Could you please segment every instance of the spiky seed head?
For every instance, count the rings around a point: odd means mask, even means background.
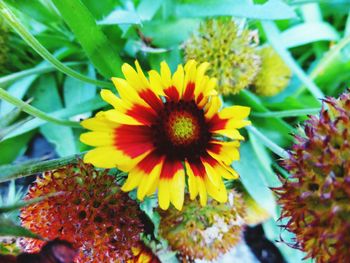
[[[218,92],[225,95],[232,94],[236,94],[241,90],[245,88],[252,83],[258,72],[260,67],[260,58],[256,50],[256,44],[253,40],[254,32],[244,28],[240,28],[237,23],[231,20],[223,19],[212,19],[201,24],[198,34],[191,37],[185,45],[185,56],[187,60],[194,59],[199,62],[210,62],[211,66],[208,73],[210,76],[218,79]]]
[[[275,189],[279,196],[279,202],[283,208],[282,217],[288,221],[286,228],[296,234],[296,242],[295,246],[306,252],[308,257],[314,258],[318,262],[347,262],[350,257],[350,150],[350,95],[348,92],[341,95],[339,99],[331,98],[326,98],[322,109],[318,117],[312,116],[305,122],[305,136],[296,136],[296,142],[293,147],[289,158],[284,160],[282,166],[290,172],[291,176],[281,187]]]

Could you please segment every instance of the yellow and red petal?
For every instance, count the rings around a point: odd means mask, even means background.
[[[207,151],[214,159],[221,160],[224,164],[229,165],[234,161],[239,160],[240,157],[239,153],[239,149],[240,143],[237,141],[232,141],[228,142],[224,141],[213,140],[208,143],[208,147]]]
[[[114,130],[114,147],[129,157],[134,158],[148,152],[152,151],[154,148],[151,135],[152,132],[150,128],[146,126],[126,125],[121,125]]]
[[[183,205],[184,199],[185,177],[184,167],[180,161],[165,159],[162,171],[161,171],[158,194],[160,207],[165,210],[167,209],[170,203],[172,203],[176,209],[181,210]]]
[[[100,131],[109,132],[113,130],[120,125],[118,123],[112,122],[108,120],[104,117],[104,112],[98,112],[95,117],[84,120],[80,123],[84,128],[95,131]]]

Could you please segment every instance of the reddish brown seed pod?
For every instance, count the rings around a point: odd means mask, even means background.
[[[275,189],[279,197],[279,202],[283,209],[281,217],[287,219],[286,229],[296,234],[296,242],[295,246],[306,252],[308,258],[314,258],[318,263],[348,262],[350,257],[350,207],[349,203],[350,199],[350,93],[344,93],[339,99],[325,98],[323,107],[318,117],[312,116],[305,122],[305,137],[298,136],[289,157],[282,162],[282,166],[289,171],[291,177],[284,182],[283,186]]]

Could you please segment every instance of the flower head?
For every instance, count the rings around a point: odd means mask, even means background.
[[[72,166],[45,173],[42,177],[38,178],[27,194],[26,199],[44,196],[56,192],[60,194],[46,199],[38,203],[23,208],[21,212],[22,225],[32,231],[49,240],[59,238],[70,242],[80,249],[77,262],[108,262],[112,259],[122,261],[132,258],[133,254],[130,248],[138,245],[140,233],[144,230],[140,218],[140,211],[136,202],[130,199],[127,194],[123,193],[115,183],[115,178],[104,172],[96,171],[91,165],[79,163],[77,167]],[[22,244],[27,252],[37,252],[44,244],[42,240],[24,239]]]
[[[126,181],[122,188],[125,192],[137,188],[137,196],[139,200],[143,200],[145,196],[151,195],[158,189],[159,204],[162,209],[167,209],[171,202],[177,209],[181,210],[184,198],[185,176],[187,175],[190,195],[193,200],[199,195],[202,206],[207,203],[207,193],[220,202],[226,202],[227,194],[222,178],[231,179],[237,178],[237,174],[230,166],[233,160],[239,160],[239,140],[243,139],[237,129],[249,125],[249,121],[244,120],[249,114],[250,108],[239,106],[232,106],[221,110],[221,102],[214,89],[216,81],[204,75],[209,63],[198,64],[192,60],[186,63],[184,69],[180,64],[172,77],[169,67],[165,62],[161,63],[161,74],[153,70],[149,72],[149,80],[144,74],[136,61],[136,72],[129,64],[124,64],[122,68],[125,78],[112,78],[120,97],[118,97],[108,90],[102,90],[101,95],[104,100],[113,105],[114,109],[98,113],[95,117],[82,122],[82,126],[93,131],[82,134],[81,141],[96,148],[88,152],[83,160],[98,167],[115,167],[129,173]],[[225,136],[232,141],[221,140]]]
[[[322,108],[319,117],[313,116],[306,122],[305,129],[306,138],[298,136],[289,159],[284,160],[283,165],[291,174],[291,178],[286,181],[282,187],[275,189],[279,195],[279,202],[283,208],[282,217],[288,220],[286,228],[296,234],[296,246],[305,251],[308,257],[315,258],[317,262],[347,262],[350,257],[350,207],[349,203],[350,195],[350,93],[345,93],[337,100],[331,97],[324,100],[329,109]]]
[[[166,211],[160,212],[161,218],[159,229],[160,235],[168,241],[170,246],[174,251],[178,251],[180,256],[189,260],[200,259],[213,260],[226,252],[240,241],[244,223],[245,210],[242,197],[233,191],[229,193],[230,203],[220,204],[210,198],[210,205],[203,207],[199,206],[197,202],[186,199],[184,207],[182,211],[178,211],[172,208]]]
[[[194,59],[200,62],[210,61],[212,66],[209,72],[210,76],[218,78],[218,91],[224,95],[235,94],[252,83],[260,67],[260,58],[257,53],[255,46],[252,40],[252,32],[246,29],[240,29],[236,22],[229,20],[208,20],[201,25],[198,34],[191,37],[185,47],[185,54],[187,59]]]
[[[253,89],[256,94],[263,96],[273,96],[279,93],[288,86],[292,73],[290,69],[283,60],[273,48],[269,46],[265,46],[258,51],[262,61],[261,68],[254,81],[253,85]]]

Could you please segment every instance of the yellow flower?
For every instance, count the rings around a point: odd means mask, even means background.
[[[152,251],[152,250],[147,247],[142,243],[140,242],[139,246],[135,247],[132,247],[132,252],[134,256],[133,259],[128,260],[127,263],[160,263],[159,259],[158,258]]]
[[[244,139],[237,130],[251,123],[245,119],[249,114],[251,108],[239,106],[233,106],[221,109],[221,102],[215,91],[216,81],[205,74],[209,64],[205,62],[199,65],[193,60],[189,60],[185,66],[179,65],[173,76],[166,62],[161,63],[160,74],[152,69],[149,73],[149,79],[145,76],[138,62],[136,62],[136,71],[128,64],[124,64],[122,68],[125,78],[112,78],[120,97],[115,96],[110,90],[101,90],[101,97],[115,108],[99,112],[95,117],[82,121],[82,126],[93,131],[81,134],[81,141],[96,148],[88,152],[83,160],[98,167],[107,168],[115,167],[130,174],[122,188],[125,192],[137,188],[137,199],[142,200],[147,196],[152,195],[158,189],[159,206],[164,210],[168,209],[170,202],[180,211],[184,201],[185,177],[187,176],[188,185],[191,199],[195,199],[199,194],[201,204],[206,206],[208,194],[218,201],[227,202],[227,194],[222,178],[235,179],[239,175],[229,166],[233,161],[239,159],[239,141]],[[221,140],[225,136],[232,141]]]
[[[272,96],[276,95],[282,91],[288,86],[292,73],[290,69],[276,51],[270,46],[267,46],[258,51],[262,62],[261,69],[258,74],[253,84],[253,91],[257,94],[263,96]]]

